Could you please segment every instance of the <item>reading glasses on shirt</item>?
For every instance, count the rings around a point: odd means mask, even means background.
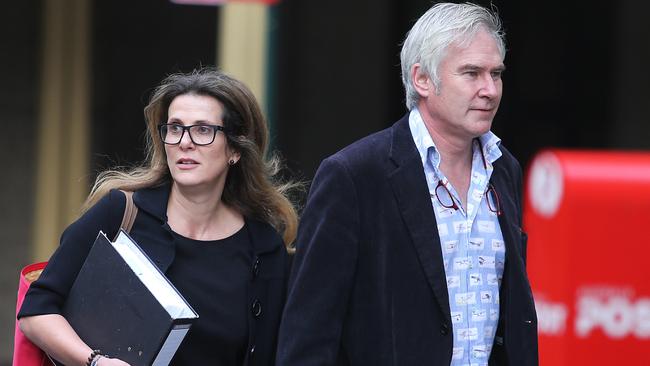
[[[448,188],[442,182],[440,179],[435,189],[435,197],[443,208],[458,210],[459,207]],[[499,216],[502,214],[499,195],[494,186],[490,183],[488,186],[484,195],[486,198],[487,206],[489,210]],[[441,196],[440,192],[444,192]]]
[[[165,144],[175,145],[180,143],[186,131],[188,133],[191,140],[195,145],[202,146],[209,145],[214,141],[217,131],[224,131],[224,126],[203,124],[185,126],[178,124],[161,124],[159,127],[160,137]]]

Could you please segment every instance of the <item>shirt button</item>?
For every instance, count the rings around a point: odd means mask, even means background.
[[[255,318],[259,318],[262,312],[262,309],[260,301],[257,299],[255,299],[252,304],[251,309],[252,313]]]
[[[250,348],[249,352],[251,353],[249,354],[254,354],[255,350],[255,345],[252,345]]]
[[[448,324],[444,323],[441,326],[440,331],[441,335],[447,335],[449,332],[449,328]]]
[[[257,277],[259,273],[260,260],[257,256],[252,267],[252,270],[253,278],[255,278]]]

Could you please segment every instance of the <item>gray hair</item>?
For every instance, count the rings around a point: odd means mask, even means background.
[[[421,63],[422,71],[430,76],[438,92],[440,88],[440,80],[438,76],[438,67],[450,45],[457,42],[461,47],[468,44],[474,37],[479,29],[485,30],[494,37],[502,57],[505,58],[505,35],[502,29],[501,22],[496,12],[471,3],[456,4],[452,3],[438,3],[430,8],[425,14],[420,17],[409,32],[403,44],[400,56],[401,60],[402,78],[406,94],[406,106],[410,110],[416,106],[420,97],[415,89],[410,75],[412,66],[417,63]]]

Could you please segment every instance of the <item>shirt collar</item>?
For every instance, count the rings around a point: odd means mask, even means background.
[[[439,169],[440,160],[440,156],[435,145],[417,108],[413,108],[410,112],[409,117],[409,125],[412,137],[422,161],[424,167],[429,160],[436,171]],[[493,132],[489,131],[478,138],[482,147],[482,152],[487,162],[491,164],[499,158],[502,154],[499,148],[501,141]]]
[[[159,185],[141,189],[134,192],[133,200],[138,208],[156,217],[161,223],[161,225],[166,225],[167,221],[167,208],[171,187],[171,182],[167,180]],[[282,238],[270,224],[250,217],[245,217],[246,222],[251,238],[254,253],[257,255],[273,251],[283,245]]]
[[[422,165],[426,166],[428,159],[430,150],[431,150],[432,158],[431,162],[437,171],[440,161],[439,154],[422,118],[417,108],[413,108],[410,112],[409,117],[409,126],[415,144],[422,161]]]
[[[143,210],[154,216],[164,224],[167,220],[167,208],[171,187],[171,182],[168,180],[164,180],[162,184],[146,188],[140,189],[134,192],[133,200],[137,207]]]
[[[492,132],[489,131],[479,137],[480,144],[483,150],[482,153],[488,163],[494,163],[502,154],[498,146],[501,144],[501,139]]]

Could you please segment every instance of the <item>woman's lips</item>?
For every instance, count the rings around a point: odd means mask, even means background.
[[[192,159],[184,158],[180,158],[182,159],[177,160],[176,166],[177,165],[179,169],[190,169],[194,168],[200,164],[196,161]]]

